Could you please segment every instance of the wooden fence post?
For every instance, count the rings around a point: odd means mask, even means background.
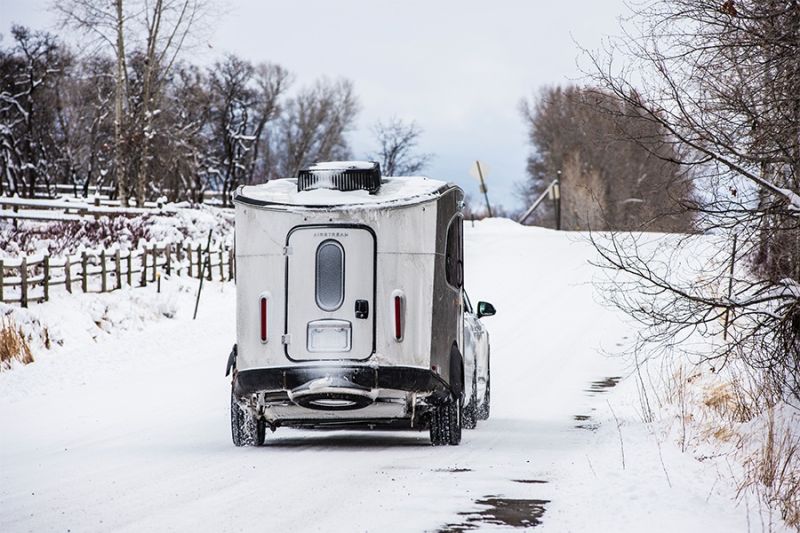
[[[199,245],[198,243],[196,253],[197,251],[197,277],[199,280],[202,276],[202,247],[200,243]]]
[[[21,282],[21,296],[20,301],[22,307],[28,307],[28,300],[27,265],[27,257],[23,256],[21,260],[20,270]]]
[[[165,245],[165,253],[166,257],[165,268],[167,276],[171,276],[171,243],[170,245],[169,243]]]
[[[87,271],[88,267],[88,259],[87,254],[84,250],[81,257],[82,271],[82,290],[85,294],[88,290],[88,275]]]
[[[4,263],[3,259],[0,259],[0,302],[4,302]]]
[[[205,262],[206,260],[208,266],[207,269],[207,279],[208,281],[212,281],[212,254],[210,246],[205,249],[206,258],[205,256]]]
[[[152,276],[151,281],[154,282],[156,281],[157,263],[157,257],[158,259],[156,243],[151,246],[152,262]]]
[[[50,255],[45,255],[43,262],[43,284],[44,302],[49,300],[50,271]]]
[[[121,253],[119,248],[117,248],[115,254],[115,267],[116,285],[116,289],[121,289],[122,285],[121,274],[122,274],[121,267]]]
[[[68,293],[72,293],[71,280],[71,260],[69,255],[67,254],[65,257],[64,271],[65,279],[65,287]]]
[[[224,246],[220,245],[219,252],[219,267],[220,281],[224,281],[224,256],[223,247]]]
[[[235,248],[231,247],[229,250],[229,280],[235,280]]]
[[[132,286],[132,250],[129,249],[127,253],[126,262],[126,271],[127,283],[129,287]]]
[[[144,288],[147,284],[147,249],[145,244],[142,249],[141,258],[141,279],[140,286]]]
[[[106,256],[105,249],[102,249],[100,253],[101,271],[101,292],[103,293],[107,292],[107,273]]]

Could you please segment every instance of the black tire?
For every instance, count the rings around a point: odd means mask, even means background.
[[[260,446],[264,443],[266,431],[266,423],[262,420],[258,420],[250,413],[240,406],[232,391],[231,396],[231,432],[233,444],[238,447],[247,446]]]
[[[430,431],[430,436],[431,444],[435,446],[445,445],[449,442],[447,416],[446,405],[433,406],[431,410]]]
[[[477,388],[477,366],[473,373],[473,377],[471,385],[471,392],[469,402],[462,410],[463,417],[462,420],[462,427],[465,429],[475,429],[478,421],[478,413],[480,406],[478,405]]]
[[[231,393],[231,404],[230,408],[231,420],[231,432],[233,444],[238,447],[245,446],[247,439],[245,433],[246,415],[239,405],[232,391]]]
[[[262,419],[258,419],[256,423],[256,429],[254,443],[255,446],[263,446],[265,441],[266,429],[266,422]]]
[[[459,445],[462,433],[461,429],[463,410],[463,401],[453,399],[445,404],[434,406],[431,411],[430,434],[431,443],[435,446],[446,445]]]
[[[459,399],[451,402],[447,405],[448,411],[448,444],[453,445],[459,445],[461,441],[462,435],[463,407],[463,399]]]
[[[490,371],[491,365],[489,364],[487,370],[487,379],[485,392],[483,400],[480,405],[477,411],[477,416],[478,420],[488,420],[490,415]],[[487,355],[487,363],[491,363],[490,362],[490,351]]]

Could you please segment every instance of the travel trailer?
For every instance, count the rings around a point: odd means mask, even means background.
[[[481,301],[474,312],[464,290],[463,261],[463,192],[458,186],[422,177],[381,177],[379,165],[373,162],[328,162],[303,169],[296,179],[278,179],[259,185],[239,187],[234,194],[237,319],[236,343],[227,363],[232,378],[231,426],[234,445],[263,445],[267,427],[343,427],[428,429],[433,445],[460,444],[462,427],[474,428],[478,420],[488,418],[490,394],[488,333],[479,318],[495,314],[492,305]]]

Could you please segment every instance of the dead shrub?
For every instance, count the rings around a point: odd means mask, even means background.
[[[28,364],[34,361],[28,341],[23,333],[12,320],[3,318],[0,322],[0,371],[10,369],[15,360],[23,364]]]

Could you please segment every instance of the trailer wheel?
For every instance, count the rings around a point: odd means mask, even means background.
[[[466,429],[475,429],[477,425],[479,405],[478,406],[477,385],[477,367],[474,372],[471,387],[471,392],[469,402],[463,409],[463,416],[462,427]]]
[[[238,447],[247,446],[260,446],[264,443],[266,431],[266,424],[264,420],[258,419],[241,407],[232,391],[231,396],[231,431],[233,444]]]
[[[432,445],[436,446],[443,445],[458,445],[461,440],[461,432],[463,409],[463,400],[452,399],[450,402],[432,408],[432,415],[430,425],[430,437]]]
[[[245,429],[245,414],[239,405],[232,391],[231,396],[231,405],[230,409],[231,417],[231,431],[233,444],[238,447],[245,446],[246,444]]]

